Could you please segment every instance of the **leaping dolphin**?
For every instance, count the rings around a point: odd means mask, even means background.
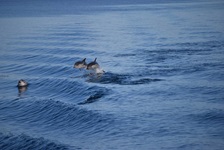
[[[88,64],[86,69],[89,70],[95,70],[101,67],[99,65],[96,61],[97,58],[94,58],[96,59],[92,62]]]
[[[74,68],[78,68],[79,69],[88,67],[87,66],[86,61],[85,63],[86,58],[85,58],[81,61],[79,61],[74,64]]]

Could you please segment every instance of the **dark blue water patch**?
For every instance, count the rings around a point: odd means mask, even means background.
[[[216,80],[215,77],[221,75],[222,73],[222,69],[224,65],[221,61],[221,63],[219,62],[211,62],[210,60],[210,63],[205,62],[201,63],[196,63],[189,65],[191,64],[185,64],[174,66],[174,68],[176,68],[180,71],[176,72],[179,74],[179,73],[184,75],[185,73],[185,75],[190,74],[202,74],[203,71],[204,75],[200,77],[202,77],[210,76],[210,78],[211,82],[212,80]],[[217,72],[216,74],[213,72]]]
[[[163,81],[163,79],[157,79],[147,78],[143,78],[141,79],[129,81],[131,82],[127,84],[133,85],[144,84],[148,84],[154,82]]]
[[[109,84],[122,84],[129,78],[131,77],[127,75],[116,74],[110,73],[108,71],[108,73],[97,75],[93,75],[87,76],[87,80],[85,81],[90,82],[96,83]]]
[[[59,68],[68,66],[70,64],[72,69],[73,65],[74,61],[75,63],[75,58],[77,59],[78,59],[78,57],[74,57],[74,58],[69,56],[68,57],[58,54],[54,55],[46,54],[41,55],[40,53],[32,53],[25,54],[27,53],[16,54],[10,53],[12,54],[7,54],[3,55],[1,61],[2,59],[3,64],[2,64],[4,68],[18,68],[18,70],[22,71],[26,69],[18,67],[27,67],[30,69],[38,69],[35,67],[41,67],[45,66],[45,65],[49,67],[50,66]],[[63,68],[66,70],[69,70],[67,69]]]
[[[9,97],[14,98],[18,96],[18,92],[19,92],[17,88],[18,80],[15,80],[11,79],[10,75],[9,74],[7,78],[0,78],[0,86],[1,84],[0,91],[0,99],[4,99],[5,97]]]
[[[50,16],[52,17],[60,15],[77,14],[84,14],[88,13],[88,15],[91,11],[89,10],[95,10],[91,7],[91,5],[95,5],[95,3],[100,4],[97,0],[96,2],[95,0],[93,4],[92,1],[78,2],[80,1],[73,1],[67,0],[62,2],[58,1],[46,0],[48,1],[40,1],[32,3],[26,0],[24,0],[20,3],[15,2],[17,1],[13,1],[5,2],[6,1],[1,2],[0,8],[1,12],[1,17],[43,17]]]
[[[151,50],[146,49],[142,49],[138,51],[139,55],[137,56],[142,56],[142,55],[147,58],[156,61],[156,60],[158,61],[162,60],[163,61],[169,59],[178,59],[182,58],[187,55],[192,55],[207,54],[211,52],[212,50],[213,49],[205,48],[198,48],[194,47],[190,48],[179,48],[175,47],[177,48],[162,48]]]
[[[72,67],[57,65],[48,65],[50,64],[42,65],[26,64],[22,64],[10,63],[12,64],[7,64],[2,66],[2,70],[5,72],[16,74],[25,74],[27,76],[35,76],[33,77],[40,76],[38,77],[43,76],[43,77],[48,76],[52,77],[55,76],[68,76],[73,73],[73,69]]]
[[[136,56],[136,54],[130,53],[127,53],[123,54],[117,54],[113,56],[115,57],[132,57]]]
[[[175,6],[171,5],[173,7],[168,7],[164,8],[164,6],[162,5],[153,5],[153,7],[148,7],[152,5],[135,5],[138,4],[152,4],[157,3],[155,4],[165,3],[162,1],[148,1],[144,0],[136,1],[132,0],[112,1],[95,0],[91,1],[87,0],[83,1],[75,1],[67,0],[62,2],[58,1],[46,0],[48,1],[40,1],[33,3],[28,2],[23,0],[22,3],[18,3],[14,1],[5,2],[5,1],[1,2],[1,17],[40,17],[64,15],[77,14],[91,14],[91,15],[97,12],[103,12],[120,11],[124,12],[129,11],[161,11],[165,9],[170,9],[175,10],[181,9],[182,10],[187,8],[183,7],[178,6],[180,5]],[[168,1],[171,2],[176,2],[176,0],[172,1]],[[124,5],[127,4],[129,5]],[[164,5],[167,6],[169,5]]]
[[[169,150],[185,150],[194,149],[198,149],[198,147],[204,147],[209,146],[204,144],[205,143],[201,144],[203,143],[198,144],[200,143],[189,142],[189,144],[180,144],[180,146],[175,146],[177,147],[172,146],[164,147],[162,145],[162,149]]]
[[[159,57],[146,58],[146,64],[140,66],[141,71],[141,74],[147,75],[160,76],[164,76],[185,75],[201,74],[204,73],[204,77],[209,75],[213,78],[216,76],[220,76],[222,73],[222,69],[224,65],[224,64],[219,62],[219,61],[214,60],[214,62],[212,62],[210,61],[209,63],[203,62],[202,63],[197,60],[193,61],[190,62],[190,61],[189,57],[184,59],[186,59],[186,62],[183,62],[183,60],[179,58],[174,56],[176,60],[172,60],[172,57],[159,56]],[[217,74],[214,74],[214,72],[217,72]],[[195,59],[197,57],[196,55]],[[168,62],[168,63],[165,62],[169,61]]]
[[[42,138],[34,138],[29,136],[25,134],[16,135],[10,134],[6,134],[0,133],[0,148],[6,150],[12,150],[16,149],[27,150],[31,149],[34,150],[46,149],[63,150],[67,150],[72,148],[73,149],[72,147],[64,144],[56,143],[52,141]],[[76,149],[80,149],[78,148],[73,148]]]
[[[20,64],[12,63],[8,62],[7,64],[3,64],[5,63],[1,64],[1,72],[4,72],[6,74],[12,73],[12,72],[16,74],[18,70],[19,73],[19,70],[21,74],[21,71],[25,71],[22,69],[26,69],[30,67],[21,66]]]
[[[75,58],[77,55],[78,54],[80,55],[97,53],[98,52],[93,52],[95,51],[82,47],[84,48],[71,47],[67,48],[69,47],[58,46],[56,47],[52,46],[54,47],[49,47],[48,45],[45,47],[37,48],[33,46],[28,45],[28,48],[26,47],[21,46],[20,42],[19,45],[16,45],[17,48],[12,50],[16,51],[15,52],[17,51],[26,52],[30,53],[31,51],[35,53],[33,54],[36,54],[43,55],[39,53],[43,53],[49,55],[53,54],[51,55],[55,56],[53,55],[57,56],[58,55],[67,56],[69,58],[73,56]]]
[[[218,110],[216,110],[207,111],[203,113],[193,114],[188,116],[190,117],[194,120],[198,122],[200,124],[202,124],[207,125],[208,123],[213,125],[214,126],[223,126],[224,124],[224,111],[222,110],[216,109]]]
[[[79,58],[76,56],[80,56],[82,55],[87,56],[94,55],[99,56],[104,54],[107,52],[99,52],[94,50],[94,48],[91,48],[91,49],[81,46],[81,48],[78,44],[77,46],[72,45],[66,45],[68,44],[56,46],[39,44],[37,45],[30,45],[25,44],[25,46],[20,42],[14,42],[10,44],[13,45],[14,48],[12,50],[16,56],[18,54],[15,54],[19,51],[21,52],[20,55],[24,54],[25,55],[31,55],[31,51],[32,53],[32,55],[38,55],[40,56],[52,58],[55,57],[61,58],[62,59],[58,61],[69,60],[73,58]],[[80,45],[82,45],[81,43]]]
[[[113,91],[104,87],[96,86],[90,86],[86,85],[82,79],[78,78],[76,79],[63,77],[65,78],[28,78],[27,81],[30,85],[26,88],[27,87],[19,89],[18,87],[18,93],[19,97],[23,98],[24,96],[32,98],[32,97],[41,98],[45,98],[57,100],[64,100],[70,103],[77,104],[86,104],[95,102],[108,95]]]
[[[112,91],[106,88],[95,86],[91,87],[90,87],[83,93],[87,93],[84,95],[90,95],[85,101],[78,103],[79,105],[88,104],[95,102],[99,100],[105,96],[111,93]]]
[[[68,30],[69,31],[65,30],[64,32],[59,32],[55,31],[54,33],[50,33],[47,35],[45,36],[50,39],[63,40],[70,40],[83,41],[87,40],[90,41],[94,39],[96,39],[96,38],[98,35],[94,32],[88,31],[88,29],[85,31],[81,31],[83,30],[77,31],[79,30],[74,31]]]
[[[163,77],[163,79],[161,79],[162,80],[166,77],[168,77],[176,75],[180,75],[182,72],[181,73],[182,69],[182,68],[178,66],[171,66],[157,65],[159,66],[152,66],[157,68],[156,69],[152,68],[151,70],[150,68],[151,66],[148,67],[148,69],[143,68],[142,70],[139,70],[139,73],[142,73],[144,75],[156,77],[158,76],[159,77]],[[159,78],[158,79],[160,80]]]
[[[136,52],[139,56],[143,55],[149,57],[156,57],[158,54],[158,57],[162,55],[166,56],[174,56],[178,58],[180,58],[186,55],[196,55],[200,54],[201,55],[206,54],[206,55],[211,53],[212,51],[216,52],[220,49],[221,50],[224,46],[224,42],[222,41],[207,41],[205,42],[189,42],[183,43],[165,44],[159,44],[157,49],[137,49]],[[168,58],[170,57],[166,57]]]
[[[88,37],[82,36],[78,36],[74,37],[70,36],[62,37],[54,35],[56,36],[53,36],[53,35],[49,33],[50,34],[44,34],[32,36],[20,36],[17,38],[12,42],[10,42],[10,47],[12,47],[14,45],[18,46],[16,47],[27,46],[36,48],[41,47],[52,47],[57,48],[71,47],[92,47],[96,46],[91,42],[92,43],[86,43],[86,41],[94,40],[96,36],[86,36]]]
[[[55,47],[62,47],[66,46],[75,47],[94,47],[95,45],[91,43],[82,42],[74,40],[65,40],[63,41],[59,39],[57,40],[50,40],[48,41],[43,39],[43,41],[20,41],[14,42],[14,44],[27,45],[35,47],[40,46],[44,46],[48,47],[46,46],[50,47],[48,46]]]
[[[39,52],[44,51],[45,55],[46,53],[49,54],[56,54],[54,53],[53,52],[53,51],[58,49],[57,47],[53,48],[46,48],[48,49],[41,47],[41,48],[37,46],[29,46],[21,44],[17,39],[16,41],[12,42],[10,42],[10,45],[13,47],[9,50],[11,51],[15,54],[19,53],[18,52],[18,50],[21,54],[26,53],[30,54],[30,52],[35,53],[33,54],[38,54]],[[65,47],[65,52],[66,54],[66,50],[67,50]],[[51,52],[53,53],[50,53]]]
[[[48,41],[50,43],[56,41],[60,42],[67,41],[72,41],[76,42],[80,41],[80,42],[88,40],[89,41],[90,41],[94,40],[97,36],[98,35],[89,35],[86,33],[74,33],[68,32],[67,34],[65,30],[65,33],[57,32],[56,30],[56,33],[49,33],[45,35],[39,36],[41,35],[31,36],[26,36],[18,38],[19,39],[21,43],[27,43],[27,45],[38,44],[40,42],[45,43],[45,41]],[[47,32],[49,32],[48,30]]]
[[[89,23],[89,19],[87,22],[87,20],[83,20],[80,22],[78,22],[71,26],[71,22],[67,24],[62,24],[59,26],[52,28],[51,28],[47,31],[50,31],[48,35],[63,37],[69,36],[76,37],[76,36],[81,37],[89,37],[91,38],[95,36],[96,38],[99,35],[97,30],[91,30],[93,29],[89,26],[86,25]],[[71,20],[70,19],[69,16],[67,19]]]
[[[38,77],[38,75],[33,75],[27,76],[27,73],[25,76],[19,75],[18,76],[14,75],[13,76],[9,75],[4,80],[0,80],[2,85],[0,90],[4,90],[6,93],[2,94],[4,95],[8,93],[14,93],[14,96],[18,96],[22,98],[25,96],[26,97],[36,97],[54,99],[58,99],[58,100],[62,99],[68,101],[72,103],[77,104],[81,102],[87,103],[94,102],[107,95],[112,91],[104,87],[96,86],[89,86],[85,83],[85,79],[82,75],[78,78],[72,78],[68,75],[55,77],[53,76],[46,76]],[[24,79],[29,83],[28,87],[24,87],[18,88],[17,85],[19,79]],[[17,94],[14,92],[18,92]]]
[[[86,24],[89,21],[81,20],[85,22],[77,22],[73,25],[69,24],[71,23],[61,24],[58,26],[51,27],[47,28],[38,28],[36,31],[39,33],[46,33],[46,37],[47,35],[52,36],[64,36],[62,37],[71,36],[75,36],[88,37],[97,36],[98,31],[97,33],[94,29],[93,31],[92,29],[87,27]],[[35,38],[35,36],[32,37]]]
[[[208,36],[213,36],[214,38],[218,35],[222,35],[222,33],[221,32],[213,31],[206,31],[202,30],[204,31],[193,31],[189,34],[193,35],[197,35]]]
[[[198,129],[202,130],[202,131],[201,132],[205,133],[209,136],[215,138],[221,137],[224,138],[224,132],[223,128],[224,124],[224,111],[220,109],[213,109],[213,110],[202,112],[203,113],[190,114],[185,118],[187,118],[193,123],[194,123],[195,128]],[[205,130],[203,131],[202,128],[203,129]]]
[[[46,63],[54,65],[55,64],[66,64],[71,61],[75,59],[71,58],[73,57],[69,57],[63,56],[59,54],[55,53],[55,55],[48,54],[32,53],[23,53],[15,54],[17,53],[12,53],[10,54],[4,54],[0,56],[1,61],[5,61],[11,62],[9,61],[13,62],[17,63],[17,64],[21,62],[22,63],[38,65],[44,64]]]
[[[133,2],[127,2],[125,3],[130,5],[106,5],[102,7],[101,6],[97,7],[93,7],[96,9],[93,11],[98,12],[106,12],[104,11],[111,12],[123,12],[136,11],[134,12],[141,11],[139,12],[146,11],[150,11],[155,12],[159,11],[160,13],[166,10],[181,10],[186,9],[186,8],[180,5],[151,5],[154,4],[160,4],[164,2],[162,1],[145,1],[141,4],[143,5],[135,5],[135,4],[138,1]],[[169,1],[171,3],[175,1]],[[179,0],[178,3],[180,2]],[[185,1],[180,1],[183,2]]]
[[[200,50],[205,50],[211,48],[217,48],[224,47],[224,41],[214,40],[213,41],[197,42],[193,42],[179,43],[175,43],[174,47],[175,46],[176,46],[184,48],[189,48],[191,49],[194,48],[192,49],[196,48],[200,48]]]
[[[116,74],[108,72],[107,72],[104,74],[92,76],[88,76],[87,78],[87,82],[90,82],[104,84],[111,84],[128,85],[133,85],[144,84],[148,84],[153,82],[162,81],[162,79],[155,79],[143,77],[139,79],[135,79],[136,77],[140,77],[139,76],[124,74]]]
[[[1,111],[0,119],[6,123],[15,124],[17,127],[20,126],[23,128],[29,127],[34,129],[35,131],[38,126],[38,130],[42,130],[42,132],[55,131],[62,132],[62,134],[74,135],[78,134],[79,135],[88,134],[86,135],[100,134],[102,130],[109,132],[111,128],[115,128],[112,126],[115,122],[113,116],[105,114],[106,115],[102,115],[96,112],[83,109],[81,109],[75,105],[70,104],[52,100],[31,98],[27,99],[29,98],[21,100],[15,100],[9,101],[11,100],[0,101],[0,107],[1,105],[0,113]]]

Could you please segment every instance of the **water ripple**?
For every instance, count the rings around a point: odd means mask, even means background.
[[[138,79],[134,79],[139,77],[135,75],[125,74],[118,74],[107,72],[109,73],[102,74],[104,75],[96,76],[89,76],[89,79],[88,77],[87,82],[97,83],[106,84],[111,84],[128,85],[133,85],[144,84],[148,84],[153,82],[162,81],[162,79],[145,78],[145,77]]]
[[[8,134],[7,135],[0,133],[0,139],[1,141],[0,146],[1,148],[6,150],[7,149],[36,149],[38,146],[38,149],[52,149],[63,150],[67,150],[71,148],[72,147],[63,144],[55,143],[46,139],[42,138],[34,138],[29,136],[25,134],[18,135]]]

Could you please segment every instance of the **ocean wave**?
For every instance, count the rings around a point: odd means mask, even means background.
[[[143,77],[139,79],[135,79],[140,77],[137,76],[139,75],[123,74],[117,74],[108,72],[102,75],[90,76],[89,77],[86,82],[90,82],[104,84],[111,84],[128,85],[133,85],[144,84],[148,84],[153,82],[162,81],[162,79],[156,79]]]
[[[20,149],[26,150],[33,149],[31,150],[49,149],[66,150],[71,149],[71,147],[67,145],[54,142],[41,137],[42,138],[34,138],[29,136],[25,134],[16,135],[10,134],[6,134],[0,133],[0,148],[5,150]]]
[[[88,92],[88,96],[90,93],[90,96],[83,102],[79,103],[80,105],[92,103],[97,101],[101,98],[107,95],[107,93],[108,95],[110,90],[105,88],[94,86],[89,88],[85,91]]]
[[[210,110],[212,111],[207,111],[203,113],[193,114],[189,115],[189,117],[196,121],[200,124],[205,124],[203,125],[211,124],[211,126],[215,126],[219,127],[217,126],[222,127],[224,124],[224,114],[222,110]]]
[[[52,131],[65,132],[70,132],[67,134],[100,134],[96,131],[100,131],[103,129],[108,131],[114,126],[111,126],[114,122],[113,116],[109,115],[103,115],[96,112],[80,108],[76,105],[53,100],[49,99],[42,99],[42,100],[38,98],[34,100],[36,98],[28,99],[28,98],[23,100],[3,101],[0,103],[2,107],[0,111],[1,114],[0,119],[6,122],[11,122],[11,124],[16,124],[23,127],[36,128],[36,127],[41,128],[42,132],[48,132],[48,130]],[[14,111],[9,112],[12,108]],[[63,130],[66,128],[66,131]]]
[[[71,78],[63,77],[59,78],[51,77],[53,78],[46,77],[44,78],[31,78],[28,80],[30,84],[27,89],[28,89],[27,95],[26,93],[25,93],[27,97],[37,97],[51,99],[62,100],[66,100],[66,101],[74,104],[78,104],[84,102],[94,102],[103,96],[109,94],[110,90],[104,87],[96,86],[90,86],[86,84],[82,78]],[[95,101],[92,100],[95,99]]]

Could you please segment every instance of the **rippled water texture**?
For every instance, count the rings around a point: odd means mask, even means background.
[[[31,7],[24,7],[20,4],[11,5],[5,1],[1,1],[0,30],[0,130],[0,149],[103,149],[139,149],[143,150],[154,149],[186,149],[221,150],[224,146],[224,46],[224,3],[220,1],[207,2],[161,3],[118,5],[93,5],[78,7],[70,1],[67,6],[56,2],[58,11],[53,11],[49,1],[42,1],[36,5],[26,4]],[[96,59],[105,73],[100,75],[95,75],[88,71],[72,68],[75,62],[86,58],[88,63]],[[17,82],[21,79],[26,80],[30,85],[26,88],[17,88]]]

